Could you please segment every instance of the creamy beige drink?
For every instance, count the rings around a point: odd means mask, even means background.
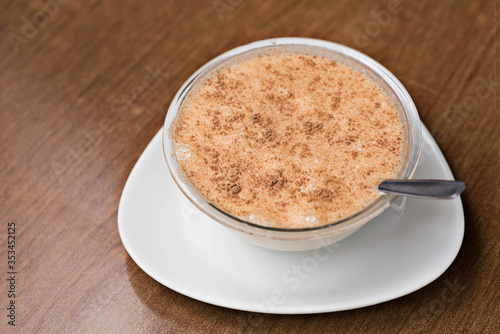
[[[276,52],[243,58],[214,71],[196,85],[184,101],[175,125],[174,138],[176,155],[183,171],[196,189],[216,207],[240,219],[262,225],[284,228],[300,228],[324,225],[352,215],[374,201],[379,195],[377,187],[382,180],[395,177],[400,165],[404,142],[402,125],[397,111],[387,94],[365,75],[341,62],[300,52]]]

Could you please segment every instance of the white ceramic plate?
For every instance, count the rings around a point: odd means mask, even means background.
[[[400,200],[353,235],[328,248],[302,252],[281,252],[260,248],[239,239],[223,226],[207,217],[191,204],[178,189],[170,175],[163,156],[160,130],[147,147],[133,169],[124,188],[118,210],[118,227],[123,244],[134,261],[150,276],[164,285],[187,296],[212,304],[235,309],[267,313],[290,314],[318,313],[352,309],[384,302],[410,293],[430,283],[442,274],[454,260],[462,243],[464,228],[464,217],[460,198],[445,201],[414,199]],[[431,135],[424,126],[422,156],[414,178],[454,179],[449,166]]]

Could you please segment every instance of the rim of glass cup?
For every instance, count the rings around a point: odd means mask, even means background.
[[[403,108],[407,120],[408,142],[405,156],[397,178],[408,179],[413,176],[420,156],[421,142],[421,130],[420,121],[417,110],[408,92],[397,78],[388,70],[376,61],[364,54],[346,46],[336,43],[317,39],[289,37],[283,37],[258,41],[232,49],[220,55],[208,62],[196,71],[181,87],[173,99],[168,109],[163,130],[163,150],[166,162],[171,175],[181,192],[199,209],[213,219],[231,228],[239,230],[245,233],[249,233],[248,228],[252,228],[253,235],[257,232],[314,232],[328,231],[333,227],[357,225],[367,222],[385,210],[398,196],[390,194],[380,196],[373,202],[354,214],[337,221],[319,226],[300,228],[283,228],[261,225],[243,220],[230,214],[215,206],[199,193],[189,181],[178,163],[174,148],[173,131],[178,113],[182,104],[192,87],[207,74],[215,68],[236,56],[252,51],[283,46],[293,46],[322,48],[336,53],[348,58],[366,67],[380,78],[391,89]]]

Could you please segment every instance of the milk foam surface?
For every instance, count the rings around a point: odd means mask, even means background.
[[[395,177],[400,165],[404,142],[402,125],[397,111],[387,94],[370,79],[356,70],[340,62],[303,53],[285,53],[277,52],[245,59],[214,71],[196,85],[183,103],[176,121],[174,133],[175,150],[182,169],[195,188],[214,205],[233,216],[262,225],[286,228],[301,228],[328,224],[356,213],[380,196],[376,188],[382,180]]]

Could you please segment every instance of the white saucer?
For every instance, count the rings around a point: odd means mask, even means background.
[[[402,210],[396,204],[351,236],[327,249],[302,252],[282,252],[263,249],[239,239],[223,226],[207,217],[191,204],[178,189],[170,175],[163,156],[160,130],[147,147],[133,169],[124,188],[118,211],[118,227],[123,244],[134,261],[149,275],[162,284],[184,295],[212,304],[235,309],[267,313],[290,314],[318,313],[352,309],[384,302],[410,293],[430,283],[442,274],[456,257],[462,242],[464,231],[464,217],[460,198],[445,201],[408,199]],[[424,126],[422,157],[414,178],[453,179],[449,166],[431,135]]]

